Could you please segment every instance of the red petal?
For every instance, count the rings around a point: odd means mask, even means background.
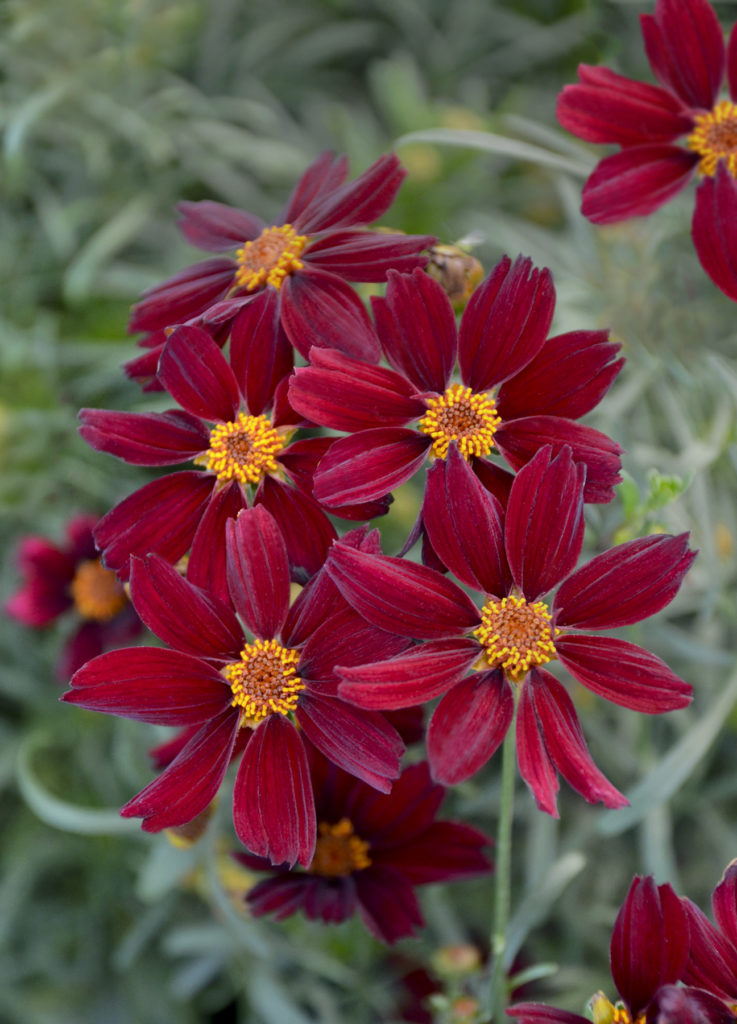
[[[296,369],[289,383],[289,399],[293,408],[312,422],[331,429],[353,432],[376,427],[401,426],[423,415],[427,406],[422,400],[412,397],[414,389],[407,379],[394,371],[357,360],[334,350],[314,348],[311,353],[311,366]]]
[[[236,779],[233,798],[234,824],[238,837],[251,852],[269,859],[273,864],[288,863],[291,867],[296,862],[308,867],[314,854],[316,838],[315,808],[307,758],[301,737],[290,721],[282,714],[271,714],[255,730],[244,752]]]
[[[142,620],[154,633],[171,646],[184,652],[224,661],[230,659],[237,660],[243,643],[243,634],[236,618],[230,607],[181,577],[178,571],[158,556],[152,555],[144,559],[134,558],[131,565],[131,594],[133,603]]]
[[[301,693],[297,713],[297,720],[308,739],[333,763],[381,792],[388,793],[391,788],[391,780],[398,778],[400,771],[399,762],[404,749],[404,744],[395,729],[377,712],[359,710],[336,698],[324,698],[311,693]]]
[[[301,654],[298,671],[303,678],[309,678],[313,684],[319,684],[320,692],[330,691],[333,696],[337,694],[338,680],[337,665],[349,667],[392,657],[408,649],[411,641],[377,628],[369,623],[339,598],[339,608],[331,614],[326,614],[328,609],[322,610],[322,620],[313,630],[301,647]]]
[[[93,710],[162,725],[189,725],[214,717],[231,704],[231,692],[219,672],[201,660],[179,652],[158,648],[139,647],[119,650],[100,655],[75,673],[71,683],[73,689],[62,695],[61,700]]]
[[[573,1013],[536,1003],[518,1003],[505,1011],[509,1016],[519,1019],[522,1024],[590,1024],[589,1019]]]
[[[184,470],[150,482],[122,501],[102,518],[95,529],[95,538],[106,566],[117,571],[123,581],[129,577],[129,556],[156,552],[170,562],[175,562],[188,551],[204,511],[211,497],[215,480],[212,474]]]
[[[298,488],[284,483],[269,476],[263,480],[256,495],[255,504],[261,504],[271,513],[285,541],[292,579],[296,582],[303,584],[317,572],[323,565],[330,546],[337,534],[326,514],[315,500]]]
[[[456,784],[469,778],[485,764],[503,741],[513,717],[514,701],[510,686],[501,671],[497,669],[473,674],[452,688],[439,703],[430,721],[427,737],[427,747],[433,778],[443,783]]]
[[[233,321],[230,338],[230,360],[233,372],[246,399],[246,405],[251,415],[259,415],[272,404],[276,388],[280,381],[291,372],[293,365],[293,350],[281,324],[280,313],[281,305],[279,292],[271,288],[267,288],[254,295],[250,301],[243,305]]]
[[[629,79],[606,68],[579,65],[580,84],[566,86],[559,95],[556,112],[559,123],[578,137],[592,143],[615,143],[628,146],[650,142],[669,142],[690,131],[693,126],[693,118],[670,92],[658,87]]]
[[[422,270],[415,270],[412,275],[389,273],[386,298],[372,297],[372,304],[377,330],[386,358],[393,367],[415,385],[418,390],[444,392],[448,384],[456,362],[458,342],[455,316],[450,302],[441,286]]]
[[[372,865],[370,869],[355,875],[361,914],[365,924],[375,938],[390,944],[401,938],[414,935],[416,930],[423,926],[424,922],[420,908],[410,883],[399,871],[378,865]]]
[[[374,625],[389,632],[420,639],[438,639],[457,636],[478,626],[480,618],[477,608],[458,586],[435,571],[399,558],[373,555],[340,545],[334,545],[326,563],[326,569],[348,603]]]
[[[586,477],[584,489],[584,503],[605,503],[611,501],[614,495],[614,486],[620,482],[621,455],[622,450],[618,444],[605,434],[590,427],[562,417],[540,415],[513,420],[502,424],[495,436],[497,446],[512,467],[518,470],[527,463],[539,449],[549,444],[556,456],[566,444],[571,448],[574,461],[586,465]]]
[[[538,270],[528,258],[519,257],[512,265],[506,256],[473,294],[462,316],[459,333],[459,360],[463,382],[477,392],[483,392],[509,378],[526,366],[542,347],[552,320],[555,303],[555,289],[548,269]]]
[[[184,201],[177,204],[177,210],[182,215],[178,227],[191,244],[206,251],[219,252],[232,250],[257,237],[265,227],[265,223],[259,218],[244,211],[210,200],[203,200],[198,202]]]
[[[555,598],[553,607],[556,626],[588,629],[611,629],[637,622],[661,610],[673,599],[697,553],[688,551],[688,533],[677,536],[655,535],[627,542],[599,555],[577,570],[563,582]]]
[[[235,518],[241,510],[247,507],[240,485],[234,480],[215,491],[205,510],[193,539],[186,569],[186,578],[195,585],[209,592],[225,603],[231,602],[227,584],[226,569],[225,529],[228,521]]]
[[[723,79],[725,64],[725,51],[723,35],[718,19],[708,0],[657,0],[655,15],[641,15],[641,25],[647,55],[654,73],[662,84],[672,89],[687,105],[709,109],[716,101]]]
[[[354,435],[338,439],[321,461],[315,476],[314,491],[316,499],[329,507],[338,507],[381,498],[410,478],[424,461],[431,442],[430,438],[413,430],[394,427],[361,431]]]
[[[606,393],[625,362],[624,358],[613,360],[621,346],[607,342],[608,331],[575,331],[549,338],[536,357],[521,371],[501,386],[497,400],[497,409],[502,421],[537,414],[577,419],[593,409]]]
[[[651,144],[632,147],[607,157],[598,164],[584,186],[582,197],[582,214],[596,224],[614,223],[631,217],[648,215],[658,209],[682,190],[694,174],[699,160],[698,155],[682,148],[660,144]]]
[[[189,267],[144,293],[142,300],[134,306],[128,326],[130,332],[144,331],[153,332],[184,322],[208,309],[212,304],[227,293],[233,281],[236,265],[232,259],[212,258]]]
[[[523,685],[532,692],[536,712],[542,731],[543,739],[549,755],[556,768],[572,787],[590,803],[601,802],[608,808],[617,808],[628,805],[628,801],[605,777],[593,762],[588,751],[573,703],[564,688],[550,673],[543,669],[532,669]]]
[[[387,660],[353,667],[341,665],[336,669],[342,681],[339,691],[341,697],[360,707],[381,710],[413,707],[443,694],[463,677],[479,657],[479,646],[474,640],[458,640],[431,641]]]
[[[130,464],[148,466],[167,466],[188,461],[208,448],[210,432],[200,420],[186,412],[172,410],[162,414],[117,412],[82,408],[79,414],[81,425],[78,432],[92,448],[112,455]]]
[[[393,785],[390,794],[381,794],[353,781],[351,790],[344,794],[334,793],[334,799],[339,800],[346,810],[350,805],[350,814],[356,833],[370,840],[372,849],[384,861],[389,851],[402,847],[422,834],[431,826],[443,800],[445,789],[431,780],[428,763],[423,761],[407,767]]]
[[[657,990],[663,985],[672,984],[681,978],[689,952],[689,933],[687,917],[679,899],[669,885],[656,886],[653,877],[634,879],[616,920],[611,939],[610,958],[613,979],[619,993],[635,1018],[646,1010]]]
[[[538,809],[558,818],[557,797],[559,786],[557,774],[546,745],[539,715],[537,711],[532,687],[526,685],[529,679],[528,675],[520,691],[516,730],[517,759],[521,775],[533,793]]]
[[[482,850],[491,843],[490,839],[476,829],[464,824],[447,821],[439,821],[432,824],[419,836],[403,846],[399,846],[387,851],[382,851],[381,862],[397,869],[414,885],[476,877],[491,871],[493,866]]]
[[[583,485],[585,474],[583,467],[572,462],[570,448],[564,448],[555,458],[551,458],[551,449],[546,446],[518,473],[510,493],[505,521],[505,540],[510,569],[516,585],[528,602],[533,602],[551,589],[576,566],[582,547],[585,524],[583,516]]]
[[[427,257],[420,254],[421,250],[429,248],[436,240],[433,236],[417,235],[362,230],[358,231],[332,231],[308,245],[303,256],[313,265],[352,282],[384,282],[387,278],[387,273],[392,269],[406,273],[425,265]]]
[[[279,223],[290,223],[303,230],[304,222],[309,220],[309,210],[310,204],[317,206],[329,195],[342,184],[346,177],[348,167],[347,158],[343,156],[336,158],[333,152],[324,151],[303,173],[297,183]]]
[[[503,510],[500,504],[482,485],[455,445],[451,443],[447,460],[437,460],[427,474],[427,486],[422,508],[422,519],[432,547],[443,564],[464,584],[488,594],[507,594],[510,578],[504,547]]]
[[[368,362],[376,363],[380,355],[380,347],[364,305],[351,287],[336,275],[305,265],[302,269],[287,277],[282,287],[282,324],[290,340],[304,358],[308,360],[311,347],[334,348]]]
[[[733,101],[737,100],[737,22],[730,31],[727,47],[727,75],[729,91],[730,96]]]
[[[391,204],[407,172],[401,166],[395,154],[384,154],[357,178],[317,197],[301,212],[294,227],[301,232],[311,234],[324,231],[329,228],[344,228],[371,223],[384,214]]]
[[[731,937],[722,934],[690,900],[682,899],[682,905],[687,915],[690,938],[690,952],[682,976],[683,980],[686,984],[699,986],[731,1002],[737,998],[737,951]]]
[[[158,373],[159,380],[179,404],[191,414],[208,420],[229,422],[233,420],[240,407],[241,397],[236,379],[220,348],[207,332],[198,327],[182,326],[175,329],[164,346],[161,356]]]
[[[290,583],[286,546],[274,519],[263,506],[242,510],[236,520],[230,520],[226,526],[226,558],[228,587],[235,609],[252,634],[261,639],[269,639],[278,636],[284,623],[289,605]]]
[[[720,881],[715,888],[712,897],[712,906],[715,918],[723,934],[731,941],[737,953],[737,861],[733,860],[725,869]]]
[[[171,826],[183,824],[193,819],[209,805],[217,793],[228,766],[238,730],[238,715],[229,707],[202,727],[187,744],[161,775],[147,786],[120,810],[123,817],[141,816],[145,819],[142,824],[144,831],[155,832]]]
[[[692,223],[692,236],[699,260],[706,273],[722,292],[732,300],[737,302],[737,184],[724,163],[720,161],[714,178],[705,177],[696,189],[696,200]]]
[[[675,675],[661,659],[633,644],[620,639],[592,636],[571,635],[558,638],[555,644],[560,661],[579,682],[593,692],[618,705],[651,714],[657,714],[688,706],[692,698],[692,687]]]

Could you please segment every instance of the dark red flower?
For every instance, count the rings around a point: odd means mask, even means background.
[[[512,720],[517,689],[518,711],[516,728],[519,768],[542,810],[555,815],[559,772],[586,800],[617,808],[627,802],[592,763],[574,707],[563,685],[543,666],[556,659],[586,688],[618,705],[653,714],[687,706],[692,687],[674,675],[658,657],[627,641],[577,632],[607,630],[637,622],[665,607],[675,595],[695,555],[688,551],[687,536],[650,536],[617,546],[576,569],[583,538],[583,467],[574,463],[567,447],[554,457],[549,447],[540,450],[514,479],[506,510],[483,488],[453,443],[447,460],[438,460],[429,472],[424,522],[431,542],[441,561],[466,586],[484,594],[480,610],[457,584],[434,570],[399,559],[334,547],[325,566],[349,603],[376,626],[425,642],[379,664],[339,668],[341,694],[363,708],[386,709],[422,703],[444,694],[428,728],[428,754],[434,777],[443,783],[458,783],[475,773],[500,745]],[[554,587],[559,587],[550,606],[540,599]]]
[[[611,975],[621,1000],[615,1006],[600,992],[593,997],[590,1005],[594,1022],[613,1024],[729,1024],[735,1017],[726,1015],[726,1008],[706,992],[697,989],[676,987],[675,983],[681,978],[689,956],[689,924],[681,903],[669,884],[656,886],[652,877],[634,879],[615,922],[610,949]],[[590,1024],[590,1018],[537,1003],[519,1003],[506,1011],[523,1024]]]
[[[315,854],[305,871],[289,871],[285,865],[249,891],[247,899],[252,915],[274,914],[280,920],[302,909],[307,917],[331,923],[345,920],[358,910],[372,935],[388,944],[413,933],[425,924],[413,888],[418,885],[476,876],[492,869],[483,849],[492,841],[474,828],[458,822],[435,820],[445,790],[432,782],[425,762],[406,768],[388,795],[381,795],[361,781],[343,772],[314,751],[310,751],[310,773],[315,796],[318,832]],[[261,859],[237,853],[236,858],[248,867],[265,870],[269,865]]]
[[[92,447],[139,466],[167,466],[192,460],[204,469],[182,471],[152,481],[119,503],[99,523],[94,533],[106,565],[127,579],[129,556],[156,553],[174,563],[190,550],[187,578],[226,600],[224,524],[248,504],[249,493],[272,513],[285,537],[293,578],[302,583],[319,569],[336,532],[325,513],[311,495],[311,476],[302,463],[314,464],[325,449],[324,439],[309,439],[288,443],[302,422],[278,395],[271,418],[248,404],[248,378],[240,387],[235,373],[214,341],[200,328],[183,326],[173,332],[162,353],[159,366],[160,380],[183,409],[159,413],[136,413],[82,409],[80,433]],[[357,510],[365,519],[386,510],[386,502]],[[298,486],[288,485],[283,478],[289,475]]]
[[[716,927],[709,921],[700,909],[687,899],[682,900],[689,922],[691,937],[691,954],[681,977],[684,982],[705,989],[729,1003],[733,1011],[737,1002],[737,861],[732,861],[727,867],[712,896],[712,909],[717,923]]]
[[[502,498],[509,490],[511,475],[487,457],[496,449],[514,470],[522,468],[542,445],[571,446],[575,459],[587,465],[586,501],[609,502],[619,475],[621,449],[608,436],[575,421],[599,403],[624,363],[604,331],[574,332],[546,339],[553,313],[555,295],[549,271],[533,269],[530,260],[520,258],[513,264],[505,257],[472,295],[458,329],[450,301],[437,283],[420,270],[410,275],[390,274],[386,298],[373,300],[377,332],[391,369],[368,365],[336,351],[313,350],[311,366],[298,369],[289,384],[290,403],[312,422],[351,434],[336,441],[321,461],[314,479],[316,498],[328,507],[380,498],[411,477],[427,458],[444,459],[453,440],[485,486]],[[460,369],[460,382],[453,380],[457,361]]]
[[[103,567],[93,539],[93,529],[98,521],[94,516],[79,516],[69,522],[66,529],[67,542],[59,546],[40,536],[28,536],[21,541],[18,554],[19,568],[25,578],[23,586],[5,603],[4,610],[8,615],[32,628],[42,628],[72,609],[80,623],[64,646],[58,667],[60,677],[67,679],[86,662],[106,649],[118,646],[141,631],[142,625],[129,601],[123,585],[112,571]]]
[[[128,365],[130,375],[146,379],[155,368],[153,353],[160,350],[161,340],[154,333],[177,324],[201,320],[216,333],[232,323],[233,346],[256,345],[269,367],[285,336],[306,358],[312,345],[332,346],[367,359],[378,359],[379,351],[363,304],[347,282],[383,282],[389,269],[409,270],[424,266],[428,258],[420,253],[434,243],[434,237],[365,230],[366,226],[387,212],[406,173],[394,154],[382,156],[354,181],[346,184],[347,161],[326,151],[304,172],[282,214],[270,225],[254,215],[211,201],[179,203],[181,231],[193,245],[221,255],[189,267],[147,292],[133,311],[128,329],[148,332],[143,344],[151,351]]]
[[[316,837],[314,806],[303,735],[339,766],[376,788],[388,792],[399,773],[399,758],[405,745],[380,713],[362,712],[338,698],[334,663],[396,654],[407,642],[368,625],[344,602],[325,573],[318,573],[289,608],[290,583],[286,547],[272,516],[261,506],[246,510],[228,524],[226,533],[228,586],[234,607],[182,578],[175,569],[156,555],[132,560],[131,597],[144,623],[172,649],[144,647],[114,651],[94,659],[72,677],[72,688],[61,699],[89,709],[155,723],[182,727],[199,726],[157,778],[123,808],[122,815],[143,817],[143,830],[155,831],[189,822],[206,808],[218,790],[243,729],[250,729],[235,783],[233,812],[237,835],[249,849],[276,862],[311,863]],[[358,532],[345,541],[373,549],[374,541]]]
[[[734,240],[737,209],[737,34],[733,28],[727,49],[718,20],[708,0],[657,0],[654,15],[640,16],[646,52],[659,86],[637,82],[607,69],[580,65],[578,85],[566,86],[559,97],[557,112],[561,125],[588,142],[619,144],[621,151],[600,161],[584,186],[582,212],[595,223],[613,223],[633,216],[650,214],[682,190],[696,172],[703,178],[697,192],[692,232],[699,259],[708,275],[730,298],[737,300],[737,244]],[[717,99],[725,76],[731,99]],[[672,144],[684,135],[686,148]]]

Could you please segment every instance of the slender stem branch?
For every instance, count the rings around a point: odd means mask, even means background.
[[[507,939],[507,932],[511,903],[511,876],[512,830],[516,773],[516,738],[517,689],[515,686],[515,713],[503,743],[502,756],[501,794],[495,853],[495,900],[494,917],[490,940],[492,963],[490,998],[493,1024],[502,1024],[506,1020],[505,1011],[507,1004],[507,984],[505,958]]]

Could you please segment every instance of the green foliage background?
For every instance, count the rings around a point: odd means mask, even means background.
[[[553,269],[559,296],[557,330],[609,326],[628,357],[627,368],[591,421],[625,446],[626,481],[612,506],[590,510],[591,550],[656,529],[689,530],[702,554],[669,611],[626,635],[656,651],[695,686],[694,707],[659,720],[622,711],[579,691],[574,694],[595,760],[632,801],[631,809],[607,814],[564,791],[559,823],[540,814],[521,786],[515,828],[514,942],[524,966],[557,963],[561,968],[534,989],[539,996],[578,1011],[596,988],[608,988],[607,951],[612,921],[633,873],[653,872],[706,907],[709,891],[737,849],[735,537],[737,368],[734,306],[702,275],[689,241],[690,192],[649,220],[596,230],[578,215],[581,184],[597,156],[555,126],[554,98],[581,60],[607,63],[632,76],[646,75],[635,5],[597,0],[277,0],[269,4],[240,0],[6,0],[0,8],[2,171],[0,220],[0,491],[5,599],[19,584],[12,557],[18,538],[30,532],[61,539],[64,522],[77,511],[103,512],[148,476],[88,450],[75,433],[79,406],[154,409],[162,404],[124,379],[119,364],[136,353],[125,329],[129,306],[142,290],[197,258],[175,230],[174,202],[209,197],[269,216],[280,207],[300,171],[325,147],[349,153],[354,173],[394,146],[411,173],[390,216],[392,226],[454,240],[472,234],[487,270],[503,252],[527,254]],[[488,881],[425,892],[428,932],[391,958],[354,922],[328,929],[296,918],[282,926],[247,920],[237,895],[248,882],[227,870],[228,805],[200,844],[185,852],[119,818],[117,808],[151,777],[146,754],[156,731],[58,705],[54,663],[67,624],[39,636],[5,620],[0,623],[0,1024],[153,1024],[217,1022],[363,1024],[401,1020],[399,975],[451,943],[485,944],[491,913]],[[499,764],[450,794],[446,808],[494,832]],[[387,551],[413,521],[416,492],[401,491],[387,526]],[[436,998],[436,1021],[449,1021],[454,991],[484,985],[480,971]]]

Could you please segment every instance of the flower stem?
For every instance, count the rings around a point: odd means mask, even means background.
[[[504,1012],[507,1006],[507,974],[505,960],[507,933],[511,902],[511,873],[512,829],[516,772],[516,726],[517,694],[515,686],[515,713],[503,743],[502,760],[501,794],[495,853],[495,901],[493,925],[490,938],[490,947],[492,962],[490,1000],[493,1024],[502,1024],[506,1019]]]

